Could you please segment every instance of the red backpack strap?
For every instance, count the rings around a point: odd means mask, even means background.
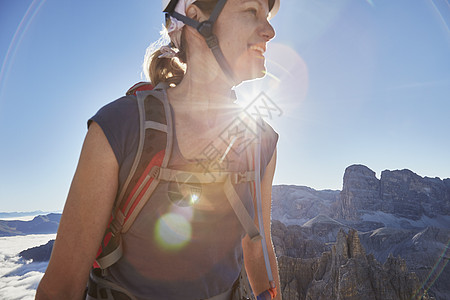
[[[136,95],[138,91],[149,91],[154,89],[154,86],[149,82],[139,82],[137,83],[131,87],[130,87],[126,93],[127,96],[132,95]]]
[[[121,234],[128,230],[147,201],[157,186],[159,182],[155,172],[160,167],[166,168],[171,154],[173,136],[171,111],[164,90],[164,86],[154,88],[150,83],[138,83],[128,90],[127,94],[136,96],[139,113],[140,126],[139,131],[139,142],[137,152],[129,174],[122,188],[118,193],[109,226],[106,230],[103,242],[100,248],[94,267],[107,268],[119,260],[122,255],[122,249]]]

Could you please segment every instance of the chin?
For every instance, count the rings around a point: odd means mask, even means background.
[[[266,72],[265,68],[263,69],[261,69],[252,73],[251,76],[249,76],[247,80],[253,80],[262,78],[266,75],[265,70]]]
[[[258,79],[264,77],[266,72],[265,60],[264,56],[247,55],[243,55],[234,63],[234,68],[236,76],[243,81]]]
[[[240,68],[239,72],[237,74],[239,78],[243,81],[245,81],[257,79],[262,78],[264,77],[266,73],[266,69],[264,65],[262,67],[261,65],[257,66],[253,65],[254,66],[248,66],[244,69]]]

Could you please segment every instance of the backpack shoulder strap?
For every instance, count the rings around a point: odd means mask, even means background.
[[[256,203],[256,209],[262,248],[264,261],[268,278],[270,288],[258,295],[257,299],[273,299],[276,297],[277,293],[276,283],[274,279],[272,271],[268,252],[268,248],[266,240],[266,235],[264,227],[264,223],[262,209],[261,182],[261,159],[262,129],[259,125],[256,128],[256,143],[251,151],[249,146],[250,155],[252,159],[248,161],[253,165],[255,172],[255,180],[252,184],[251,190],[253,196]],[[257,124],[264,124],[260,121],[258,120]]]
[[[128,90],[127,95],[136,95],[136,99],[139,113],[139,141],[137,151],[129,174],[117,196],[109,225],[105,232],[105,236],[96,259],[97,266],[104,270],[119,260],[122,254],[121,234],[129,230],[129,229],[159,183],[156,170],[167,167],[172,150],[173,134],[172,114],[165,91],[166,85],[161,84],[154,87],[147,83],[138,83]]]
[[[132,168],[126,181],[119,195],[118,201],[115,210],[115,219],[119,226],[122,233],[126,232],[130,227],[145,204],[159,183],[159,180],[157,172],[158,168],[166,168],[168,164],[171,154],[173,141],[172,115],[165,91],[165,86],[159,85],[150,91],[137,91],[136,95],[139,110],[140,128],[140,135],[138,148]]]
[[[154,89],[154,87],[151,83],[147,82],[138,82],[128,89],[126,93],[127,96],[132,95],[136,95],[138,91],[149,91]]]

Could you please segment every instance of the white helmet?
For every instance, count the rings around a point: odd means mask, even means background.
[[[277,13],[280,7],[280,0],[269,0],[269,6],[270,14],[269,19],[273,18]]]
[[[221,68],[227,76],[234,81],[236,78],[231,68],[225,58],[220,48],[217,38],[213,32],[213,28],[214,24],[221,12],[227,1],[228,0],[218,0],[208,20],[201,22],[192,19],[176,11],[175,8],[180,0],[162,0],[162,11],[166,13],[166,18],[171,17],[176,19],[191,27],[195,28],[204,38],[208,46],[211,50]],[[269,19],[273,17],[278,12],[280,5],[280,0],[268,0],[269,8],[270,12]]]
[[[172,12],[179,1],[180,0],[162,0],[162,11],[165,12]],[[280,5],[280,0],[269,0],[269,4],[270,16],[269,18],[273,18],[277,13],[279,9]]]

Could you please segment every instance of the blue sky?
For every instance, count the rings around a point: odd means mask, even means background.
[[[280,12],[272,21],[278,35],[269,45],[266,55],[268,69],[272,76],[240,86],[237,91],[241,102],[249,101],[262,90],[282,109],[282,115],[268,120],[280,134],[278,165],[273,183],[304,185],[319,189],[341,189],[343,172],[347,166],[357,163],[366,165],[380,175],[381,171],[407,168],[422,176],[450,178],[450,30],[450,7],[447,0],[313,0],[282,0]],[[0,0],[0,211],[19,211],[40,209],[50,211],[62,209],[76,165],[86,130],[86,120],[105,104],[121,96],[132,84],[141,80],[141,66],[146,47],[158,38],[163,20],[159,1],[134,1]]]

